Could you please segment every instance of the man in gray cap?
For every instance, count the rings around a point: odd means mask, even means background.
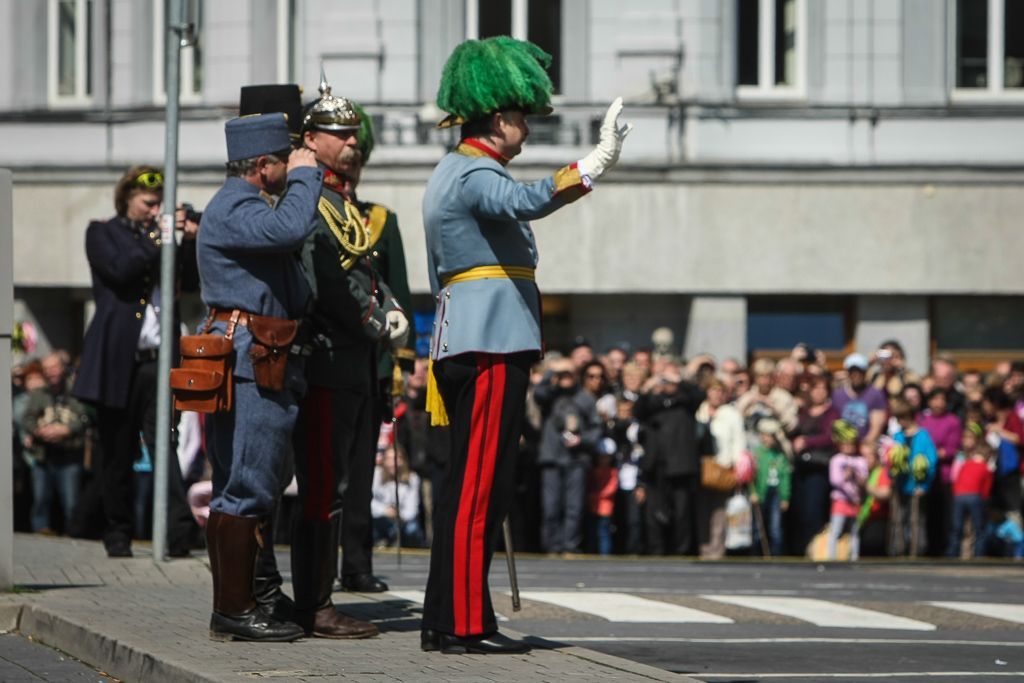
[[[302,636],[304,631],[293,623],[278,621],[257,605],[253,592],[253,571],[259,545],[261,520],[272,508],[281,490],[280,474],[290,451],[290,438],[305,385],[301,358],[277,341],[294,335],[294,321],[304,316],[311,294],[295,253],[316,227],[316,207],[323,178],[310,151],[292,150],[284,114],[277,113],[235,118],[226,124],[228,179],[206,207],[197,253],[204,302],[209,306],[212,331],[231,337],[234,350],[234,404],[231,411],[211,414],[207,421],[207,448],[213,467],[213,492],[207,535],[213,582],[213,609],[209,636],[216,640],[289,641]],[[282,196],[273,209],[264,195]],[[266,371],[271,364],[278,372]]]
[[[273,509],[268,514],[263,527],[263,545],[258,554],[254,582],[255,599],[267,613],[282,621],[292,621],[294,602],[282,590],[283,578],[278,568],[274,547],[275,525],[278,510]],[[292,147],[301,147],[302,102],[300,85],[292,84],[245,85],[240,89],[239,116],[280,112],[285,115]],[[282,486],[290,483],[293,473],[293,460],[289,458],[281,478]],[[278,201],[279,197],[274,196],[273,201]]]

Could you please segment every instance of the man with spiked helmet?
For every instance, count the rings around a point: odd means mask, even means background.
[[[427,184],[423,204],[429,274],[436,304],[427,401],[433,424],[451,424],[451,446],[443,496],[435,510],[433,542],[421,634],[421,648],[446,653],[522,653],[529,648],[498,633],[487,581],[490,562],[510,502],[530,368],[542,351],[540,297],[534,279],[538,251],[528,220],[540,219],[591,191],[594,182],[617,162],[622,142],[631,127],[617,125],[623,102],[617,98],[605,115],[596,149],[577,162],[561,168],[543,180],[529,184],[516,182],[505,168],[529,136],[527,116],[551,113],[550,56],[532,43],[501,36],[459,44],[444,67],[436,104],[449,114],[440,126],[462,125],[460,145],[440,161]]]
[[[292,566],[296,620],[309,634],[335,638],[364,638],[378,634],[375,626],[340,614],[330,600],[339,545],[331,523],[345,501],[345,509],[365,507],[369,515],[375,446],[373,425],[378,343],[401,344],[408,329],[405,316],[369,262],[370,232],[357,206],[347,199],[345,173],[357,152],[356,139],[361,119],[349,100],[334,95],[322,74],[319,98],[307,108],[302,125],[303,144],[314,154],[325,176],[318,208],[318,226],[302,248],[302,260],[314,294],[314,305],[309,318],[313,342],[307,365],[310,389],[302,404],[294,438],[300,511],[293,535]],[[364,571],[370,573],[368,556]]]

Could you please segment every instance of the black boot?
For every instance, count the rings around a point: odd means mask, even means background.
[[[294,606],[293,600],[282,591],[283,578],[278,570],[274,548],[274,515],[272,514],[263,519],[261,526],[261,531],[263,538],[263,545],[258,552],[254,578],[254,597],[265,613],[280,621],[292,621]]]
[[[211,512],[207,526],[207,536],[213,579],[213,611],[210,624],[210,638],[219,641],[241,640],[246,641],[287,642],[303,636],[303,630],[294,623],[278,621],[263,611],[253,597],[253,580],[256,557],[260,543],[258,533],[259,519]]]
[[[379,631],[375,625],[349,617],[337,611],[330,598],[338,552],[338,544],[330,522],[299,520],[296,523],[292,537],[292,572],[295,601],[294,619],[308,634],[319,637],[342,639],[356,639],[376,636]]]

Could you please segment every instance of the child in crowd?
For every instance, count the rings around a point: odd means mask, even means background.
[[[963,534],[963,526],[966,515],[970,517],[974,536],[973,556],[978,558],[984,554],[984,532],[986,520],[986,508],[994,477],[993,451],[984,438],[984,430],[979,423],[970,423],[962,434],[962,450],[958,455],[953,467],[953,521],[947,551],[948,557],[959,557]]]
[[[420,480],[417,474],[410,470],[404,451],[400,445],[390,443],[383,452],[375,469],[372,488],[371,513],[373,520],[374,543],[381,545],[392,545],[397,542],[396,517],[401,526],[402,546],[418,547],[422,545],[422,538],[418,519],[420,506]],[[398,480],[397,491],[395,482],[396,476]]]
[[[612,551],[612,520],[614,512],[615,498],[618,487],[618,470],[615,463],[614,442],[608,439],[610,448],[606,448],[596,456],[595,463],[588,473],[587,490],[587,511],[590,518],[591,538],[591,551],[603,555],[610,555]]]
[[[644,453],[643,448],[640,444],[640,423],[632,416],[633,401],[619,398],[616,409],[616,418],[612,424],[610,432],[615,445],[618,468],[617,476],[618,488],[614,509],[619,547],[625,554],[640,554],[643,550],[643,515],[642,504],[643,488],[638,486],[639,472],[639,465]]]
[[[832,489],[831,496],[831,512],[828,545],[828,560],[837,560],[837,544],[840,537],[848,531],[850,535],[850,561],[856,561],[859,557],[859,527],[858,520],[865,494],[865,488],[869,474],[868,464],[861,455],[859,446],[857,429],[846,420],[836,420],[832,427],[833,441],[838,451],[829,461],[829,478]]]
[[[789,506],[791,490],[791,471],[790,464],[782,444],[781,425],[775,418],[763,417],[756,423],[760,442],[754,452],[756,467],[756,476],[749,486],[749,498],[752,505],[760,507],[760,520],[754,525],[754,552],[760,545],[760,536],[762,523],[769,542],[771,555],[778,556],[782,554],[784,543],[782,516]],[[759,513],[755,510],[755,521]]]
[[[913,406],[898,397],[890,402],[890,410],[898,425],[899,430],[893,437],[895,445],[892,451],[890,470],[895,479],[895,486],[902,516],[903,550],[912,557],[926,552],[927,511],[923,501],[936,476],[938,460],[937,450],[928,432],[921,428],[917,422]]]
[[[858,514],[857,527],[858,553],[863,556],[886,556],[888,552],[889,503],[892,493],[892,482],[887,465],[881,461],[878,448],[874,443],[862,442],[860,448],[861,456],[864,460],[868,469],[868,475],[865,485],[865,499]]]

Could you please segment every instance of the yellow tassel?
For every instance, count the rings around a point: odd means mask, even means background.
[[[402,370],[397,361],[393,361],[393,367],[391,393],[392,397],[399,397],[405,394],[405,384]]]
[[[445,426],[449,425],[449,420],[444,403],[439,391],[433,371],[433,359],[429,359],[428,370],[426,401],[426,410],[431,416],[431,426]]]

